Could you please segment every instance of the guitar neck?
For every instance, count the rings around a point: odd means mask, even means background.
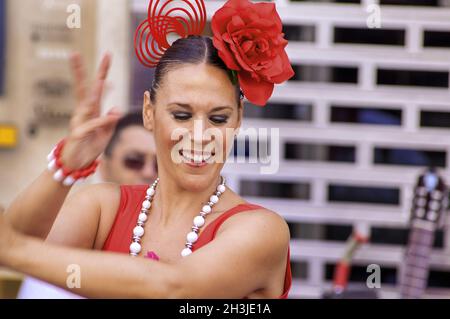
[[[430,258],[436,229],[442,225],[443,217],[448,207],[448,189],[445,181],[438,173],[436,169],[430,168],[423,174],[418,177],[413,197],[411,214],[410,235],[401,269],[400,292],[402,298],[411,298],[418,299],[422,297],[427,286],[430,263]]]
[[[401,278],[400,289],[401,297],[405,299],[417,299],[422,297],[427,285],[429,270],[429,264],[435,233],[436,226],[435,223],[424,220],[415,220],[412,224],[410,232],[409,241],[406,250],[403,271]]]

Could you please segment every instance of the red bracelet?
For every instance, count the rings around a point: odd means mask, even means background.
[[[98,160],[93,161],[90,165],[84,168],[76,170],[71,170],[64,166],[62,162],[61,157],[62,151],[66,141],[65,139],[61,140],[50,153],[47,158],[48,162],[48,170],[54,172],[53,178],[59,182],[63,182],[64,186],[69,186],[73,185],[77,181],[82,180],[91,175],[95,172],[99,162]]]

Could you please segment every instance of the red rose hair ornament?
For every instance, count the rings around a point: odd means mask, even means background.
[[[282,32],[282,22],[273,3],[258,3],[254,4],[247,0],[229,0],[223,7],[216,12],[212,19],[213,41],[215,47],[219,50],[219,55],[229,69],[236,71],[242,91],[249,101],[257,105],[264,106],[272,94],[275,84],[279,84],[291,78],[294,74],[285,50],[287,43]]]
[[[180,37],[184,38],[190,35],[201,35],[206,25],[206,12],[205,5],[203,0],[150,0],[147,17],[138,27],[135,34],[134,42],[136,55],[141,63],[148,67],[155,67],[164,53],[170,46],[168,39],[169,35],[175,33]]]
[[[273,3],[252,3],[247,0],[228,0],[214,15],[211,22],[213,34],[213,43],[220,57],[230,70],[232,78],[237,77],[242,91],[247,99],[253,104],[264,106],[272,94],[275,85],[286,81],[292,77],[294,73],[285,49],[288,42],[284,37],[281,20]],[[184,38],[190,35],[202,35],[206,22],[206,12],[204,0],[150,0],[147,19],[140,24],[135,35],[135,48],[136,54],[141,63],[149,67],[155,67],[159,60],[170,45],[167,38],[170,33],[177,33],[180,37]]]

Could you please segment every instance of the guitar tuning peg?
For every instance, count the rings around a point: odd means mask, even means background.
[[[429,205],[430,209],[436,211],[441,207],[441,204],[438,202],[440,201],[432,200]]]
[[[420,208],[421,208],[425,207],[426,203],[427,202],[425,198],[421,197],[420,197],[416,199],[416,205]]]
[[[425,209],[423,208],[417,208],[419,209],[415,210],[415,213],[416,217],[421,218],[423,218],[425,215]]]
[[[442,192],[438,190],[436,190],[432,192],[431,195],[432,199],[438,200],[442,199]]]
[[[427,195],[427,191],[425,187],[418,187],[416,190],[416,195],[421,196],[423,197]]]
[[[427,219],[431,221],[436,221],[439,215],[438,214],[436,211],[428,211],[427,214]]]

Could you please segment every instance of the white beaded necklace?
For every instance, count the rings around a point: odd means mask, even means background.
[[[181,252],[182,258],[191,254],[193,245],[198,239],[198,233],[200,229],[205,223],[205,216],[211,213],[213,206],[218,203],[220,196],[226,191],[226,185],[225,178],[221,176],[221,183],[217,186],[216,191],[210,198],[208,203],[202,207],[202,209],[198,216],[194,218],[191,232],[187,233],[185,247]],[[153,197],[155,193],[156,186],[158,186],[159,178],[147,189],[145,198],[142,204],[141,211],[138,217],[137,225],[133,230],[132,242],[130,246],[130,256],[138,256],[142,249],[141,242],[142,237],[144,234],[144,228],[146,220],[147,220]]]

